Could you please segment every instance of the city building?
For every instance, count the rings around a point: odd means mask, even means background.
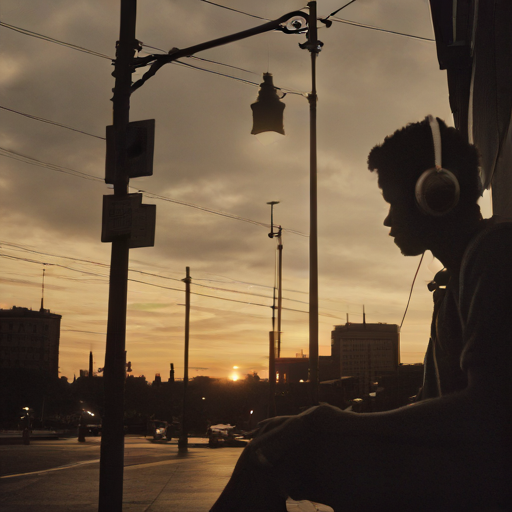
[[[41,308],[38,312],[27,308],[13,306],[13,309],[0,309],[0,369],[29,369],[46,371],[53,377],[58,378],[59,364],[59,351],[61,315],[52,313],[47,309]]]
[[[344,325],[335,326],[331,336],[331,353],[333,369],[340,376],[351,376],[359,378],[360,394],[365,395],[371,391],[377,376],[385,372],[396,372],[400,363],[400,327],[395,324],[371,323],[352,323],[348,322]]]
[[[364,319],[363,323],[351,323],[335,326],[331,336],[331,356],[319,356],[319,376],[320,382],[337,382],[340,386],[343,378],[343,385],[347,387],[348,381],[344,377],[352,377],[350,384],[351,388],[346,395],[351,395],[355,391],[357,395],[361,397],[369,394],[376,386],[377,376],[397,372],[400,364],[400,328],[397,324],[367,323]],[[309,378],[309,359],[301,351],[295,358],[291,357],[276,358],[276,375],[278,383],[291,383],[306,382]]]

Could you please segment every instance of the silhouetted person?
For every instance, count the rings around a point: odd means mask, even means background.
[[[476,149],[465,142],[461,134],[429,116],[422,122],[411,124],[396,132],[371,151],[368,161],[369,169],[377,172],[379,185],[390,208],[385,224],[404,256],[416,256],[428,249],[444,264],[446,288],[437,290],[430,344],[425,358],[426,375],[420,401],[409,406],[381,413],[358,414],[327,406],[314,407],[297,416],[275,418],[264,423],[260,432],[242,453],[230,481],[211,511],[284,512],[287,497],[330,505],[336,512],[369,511],[426,511],[437,512],[510,510],[512,506],[511,436],[512,286],[512,224],[482,219],[477,201],[481,193]]]

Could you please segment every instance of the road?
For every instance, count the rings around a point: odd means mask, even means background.
[[[86,437],[86,443],[79,443],[76,437],[44,441],[32,440],[30,446],[20,445],[6,445],[0,446],[0,477],[7,475],[20,474],[31,472],[39,472],[65,466],[95,461],[99,461],[101,437]],[[156,462],[168,459],[171,454],[176,455],[176,440],[170,443],[154,441],[150,438],[125,436],[125,466],[137,464]]]
[[[126,436],[125,441],[125,456],[123,512],[154,512],[165,511],[196,512],[208,510],[227,482],[242,448],[227,448],[211,449],[205,444],[197,444],[198,440],[191,439],[189,451],[186,456],[179,455],[176,442],[155,442],[147,437]],[[50,512],[68,511],[91,512],[97,509],[99,475],[100,437],[87,437],[85,443],[79,443],[76,438],[31,441],[30,445],[0,445],[0,500],[2,512],[23,512],[27,511]]]

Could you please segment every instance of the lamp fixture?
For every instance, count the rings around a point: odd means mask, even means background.
[[[253,112],[253,127],[251,133],[255,135],[264,132],[276,132],[284,135],[283,116],[285,105],[280,99],[277,93],[277,90],[273,83],[272,73],[267,72],[263,74],[263,81],[260,85],[257,101],[250,106]]]

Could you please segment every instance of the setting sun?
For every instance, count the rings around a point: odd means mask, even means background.
[[[239,380],[240,376],[239,377],[238,373],[235,372],[231,374],[230,378],[232,381],[236,381]]]

